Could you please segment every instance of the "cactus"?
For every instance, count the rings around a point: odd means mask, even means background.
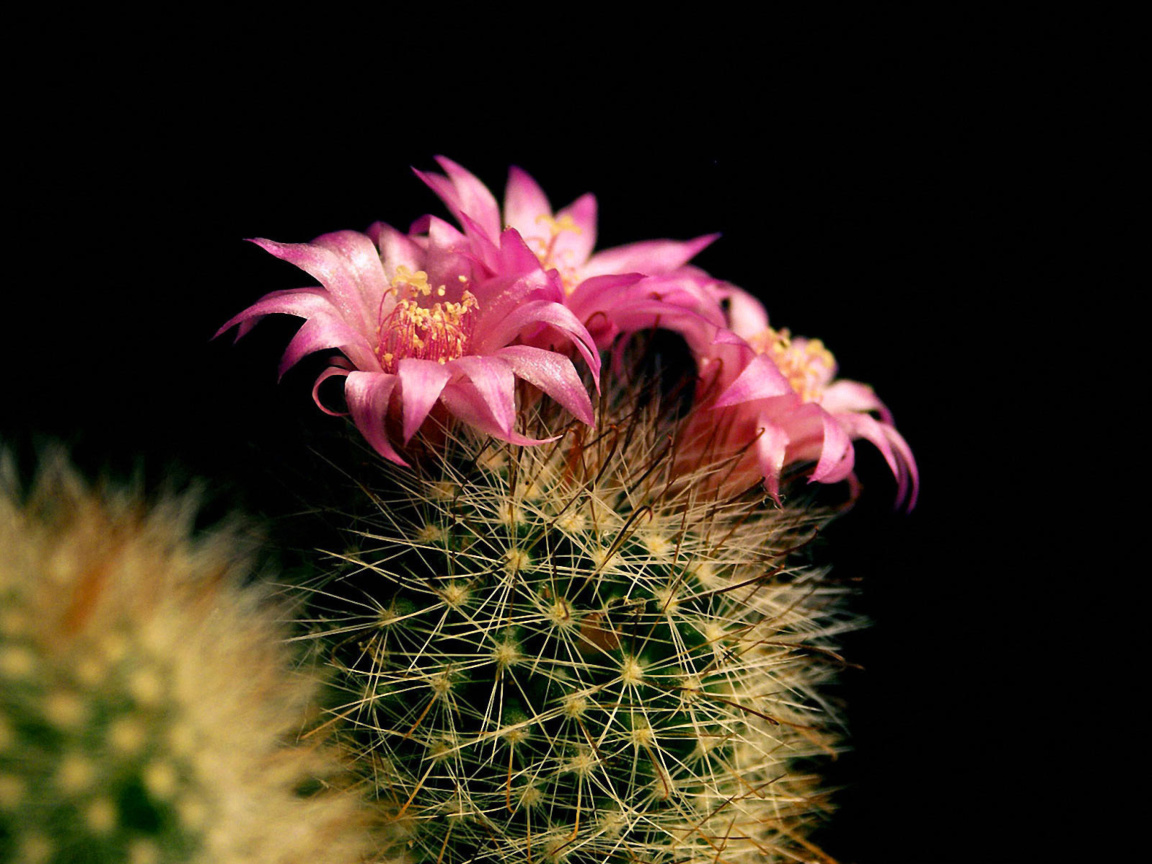
[[[758,488],[737,496],[722,495],[724,463],[681,477],[674,467],[681,424],[623,383],[602,397],[597,427],[574,425],[556,443],[532,449],[474,437],[458,427],[428,449],[414,473],[390,470],[368,493],[376,506],[333,572],[314,587],[317,635],[327,640],[349,697],[338,713],[350,721],[352,742],[390,820],[404,831],[412,861],[453,864],[505,861],[578,864],[730,864],[827,859],[806,837],[828,806],[812,761],[835,750],[830,713],[816,690],[841,661],[833,651],[836,635],[856,623],[843,609],[844,590],[804,563],[801,551],[831,513],[814,506],[775,507]],[[557,411],[539,407],[523,432],[530,435],[563,428]]]
[[[148,509],[131,497],[98,498],[63,467],[48,469],[33,495],[0,494],[0,860],[6,864],[83,864],[87,862],[265,864],[362,861],[372,847],[358,799],[345,787],[330,743],[300,735],[314,710],[317,680],[300,669],[283,642],[284,630],[255,587],[244,587],[235,545],[221,531],[193,541],[189,528],[196,509],[188,497]]]

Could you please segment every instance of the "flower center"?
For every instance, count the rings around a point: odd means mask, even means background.
[[[768,355],[804,402],[819,401],[835,372],[836,364],[834,356],[826,349],[821,340],[793,339],[788,328],[777,330],[769,327],[749,339],[750,346],[759,353]]]
[[[421,305],[421,298],[446,296],[446,287],[442,285],[434,289],[429,285],[426,271],[413,272],[401,264],[385,296],[397,297],[396,305],[386,314],[381,314],[377,330],[376,354],[385,372],[394,373],[401,358],[433,359],[442,365],[465,354],[473,330],[475,313],[478,303],[474,295],[465,288],[460,302],[436,301],[430,307]],[[460,276],[460,282],[466,283],[466,277]]]
[[[547,226],[548,237],[536,236],[525,239],[530,245],[545,270],[556,269],[560,274],[565,291],[570,294],[578,283],[577,264],[571,260],[572,256],[571,250],[564,250],[564,254],[557,255],[556,243],[559,236],[566,232],[579,234],[583,231],[570,215],[566,214],[559,219],[546,214],[541,214],[535,220],[538,225]]]

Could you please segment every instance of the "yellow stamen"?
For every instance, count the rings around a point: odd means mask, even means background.
[[[571,231],[578,234],[582,233],[582,229],[575,222],[570,214],[565,214],[559,220],[547,214],[541,214],[536,218],[536,223],[547,225],[553,238],[566,231]]]
[[[768,355],[804,402],[819,401],[835,372],[836,362],[831,352],[827,350],[821,340],[793,339],[788,328],[777,330],[769,327],[749,339],[750,346],[759,353]]]
[[[422,306],[419,297],[443,297],[447,294],[446,286],[431,287],[425,270],[413,272],[403,265],[396,267],[396,274],[381,305],[381,317],[377,327],[378,336],[376,354],[385,372],[395,372],[400,359],[408,358],[427,359],[444,364],[465,354],[472,333],[474,313],[479,305],[474,295],[465,288],[459,302],[436,301],[430,307]],[[391,311],[383,312],[389,297],[395,298]],[[459,279],[466,285],[466,276]]]
[[[578,281],[578,275],[576,271],[576,262],[569,260],[557,260],[555,245],[558,237],[567,231],[576,234],[582,234],[582,229],[574,220],[570,214],[565,214],[558,219],[548,214],[540,214],[535,220],[537,224],[547,226],[549,237],[526,237],[525,240],[531,244],[534,252],[545,270],[556,269],[560,274],[566,293],[571,293]],[[571,258],[569,249],[567,259]]]

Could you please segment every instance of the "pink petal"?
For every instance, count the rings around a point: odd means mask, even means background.
[[[558,222],[569,216],[579,231],[563,230],[557,237],[553,255],[557,260],[569,262],[573,267],[580,268],[589,260],[597,238],[597,202],[593,195],[585,194],[555,215]]]
[[[508,228],[500,236],[498,267],[498,273],[509,275],[525,275],[537,272],[543,273],[539,260],[523,238],[520,232],[513,228]]]
[[[385,223],[376,222],[368,230],[368,235],[379,249],[380,257],[385,267],[386,276],[394,278],[397,266],[404,266],[413,272],[423,269],[424,250],[407,235]]]
[[[343,351],[359,365],[369,369],[376,365],[371,346],[364,334],[349,325],[341,316],[330,295],[321,289],[303,288],[272,292],[228,321],[216,333],[214,339],[233,326],[239,325],[237,340],[246,334],[260,317],[270,314],[287,314],[308,319],[290,343],[280,364],[280,376],[309,352],[335,348]]]
[[[413,169],[416,174],[439,196],[457,219],[467,214],[489,238],[496,238],[500,231],[500,217],[498,204],[486,186],[467,170],[445,157],[438,155],[435,159],[448,176],[426,173]]]
[[[852,439],[865,439],[878,448],[896,479],[900,477],[900,468],[895,455],[883,430],[882,424],[867,414],[844,413],[834,415],[838,423]]]
[[[720,283],[698,268],[687,265],[661,276],[647,277],[637,286],[637,290],[676,306],[691,310],[719,328],[727,326],[728,319],[721,305],[717,287]]]
[[[400,383],[401,408],[403,421],[403,440],[406,445],[422,424],[439,398],[441,392],[452,376],[446,365],[434,361],[415,358],[404,358],[399,361],[397,373]]]
[[[767,355],[757,354],[752,359],[735,380],[714,404],[712,408],[721,408],[753,400],[788,395],[793,393],[791,385]]]
[[[748,339],[764,331],[769,325],[768,315],[761,302],[748,292],[735,286],[726,284],[719,291],[722,298],[728,301],[728,325],[730,330],[744,339]]]
[[[869,385],[845,379],[835,381],[826,388],[820,399],[821,404],[831,413],[837,415],[850,412],[865,412],[876,411],[880,413],[883,421],[891,425],[892,417],[885,405],[877,397]]]
[[[299,288],[282,290],[271,292],[229,320],[212,337],[216,338],[235,325],[241,325],[236,337],[237,340],[251,330],[257,319],[265,315],[281,313],[305,318],[322,314],[339,316],[339,311],[328,294],[321,288]]]
[[[449,367],[454,371],[463,372],[470,381],[470,386],[456,384],[457,389],[474,391],[477,395],[502,433],[510,434],[516,420],[515,401],[515,377],[507,363],[492,356],[483,357],[466,355],[449,362]]]
[[[374,326],[376,312],[383,294],[386,282],[378,254],[370,239],[355,232],[337,232],[337,234],[325,235],[310,244],[283,244],[264,239],[256,239],[252,241],[270,253],[306,271],[320,282],[331,296],[342,317],[352,326],[366,333]],[[346,257],[340,249],[350,253],[353,257]]]
[[[397,376],[385,373],[357,372],[348,373],[345,385],[345,393],[350,413],[356,426],[377,452],[390,461],[403,466],[408,464],[395,450],[388,439],[386,425],[390,397],[398,381]]]
[[[331,416],[347,416],[347,412],[333,411],[326,407],[319,398],[319,391],[322,384],[331,377],[338,376],[348,376],[352,370],[341,366],[332,366],[322,372],[318,377],[312,388],[312,396],[315,403],[322,412]]]
[[[459,276],[469,277],[472,272],[472,245],[466,237],[445,221],[432,216],[429,222],[428,235],[428,242],[423,269],[426,271],[429,283],[433,287],[445,286],[451,297],[460,297],[462,287]]]
[[[282,377],[288,370],[307,354],[322,350],[338,349],[346,353],[355,366],[364,371],[381,371],[377,360],[372,350],[363,344],[363,336],[346,325],[342,319],[327,315],[308,318],[291,340],[288,345],[278,367],[278,376]]]
[[[523,235],[531,235],[540,229],[536,219],[541,215],[552,216],[551,206],[546,195],[533,178],[517,166],[512,166],[509,171],[509,176],[505,191],[504,204],[504,220],[506,225],[516,229]]]
[[[635,273],[625,273],[596,276],[583,280],[570,295],[567,305],[580,320],[586,321],[594,314],[601,313],[607,318],[612,318],[616,309],[645,298],[633,291],[627,290],[643,279],[643,274]]]
[[[577,418],[590,426],[595,422],[589,395],[571,360],[555,352],[523,345],[500,348],[494,355],[506,362],[516,376],[532,384],[557,401]]]
[[[507,345],[519,336],[522,330],[535,324],[546,324],[554,327],[566,334],[584,358],[599,385],[600,358],[592,337],[571,311],[558,303],[546,301],[529,301],[520,305],[500,320],[493,320],[486,314],[482,320],[473,347],[478,354],[492,353],[497,349]]]
[[[380,253],[376,245],[368,235],[357,232],[346,230],[326,234],[314,239],[313,244],[332,251],[346,261],[355,277],[360,293],[360,302],[373,313],[381,298],[388,287],[388,281],[384,272]]]
[[[850,476],[854,463],[854,452],[849,435],[836,419],[813,403],[808,403],[803,409],[811,407],[818,409],[822,430],[822,439],[820,445],[820,457],[810,477],[809,482],[835,483]]]
[[[593,256],[582,269],[582,275],[586,278],[591,276],[612,273],[640,272],[646,275],[663,275],[683,265],[718,238],[718,234],[703,236],[690,241],[653,240],[641,242],[602,251]]]
[[[766,489],[776,503],[780,505],[779,486],[787,447],[790,442],[789,436],[785,430],[765,417],[761,417],[758,422],[759,428],[756,443],[758,462]]]
[[[481,432],[514,444],[530,446],[557,440],[559,436],[543,439],[533,439],[512,431],[503,430],[480,395],[471,387],[449,383],[441,394],[441,402],[452,416]]]
[[[919,482],[918,467],[910,447],[898,431],[890,425],[884,424],[884,433],[897,453],[902,470],[899,481],[896,503],[898,507],[906,494],[908,495],[906,511],[910,512],[915,506],[918,500]]]
[[[880,451],[898,483],[897,505],[904,500],[910,491],[908,510],[914,508],[918,492],[919,477],[916,463],[909,447],[903,438],[891,425],[878,421],[866,414],[839,414],[835,417],[852,438],[863,438],[876,446]]]

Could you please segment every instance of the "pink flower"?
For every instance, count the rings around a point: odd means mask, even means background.
[[[709,344],[718,326],[724,325],[722,312],[713,295],[702,287],[712,279],[699,270],[684,265],[719,235],[706,235],[689,241],[655,240],[636,243],[593,253],[597,234],[597,206],[595,196],[587,194],[555,213],[546,195],[533,178],[517,167],[511,167],[504,200],[503,221],[496,198],[478,178],[446,157],[436,157],[445,174],[415,172],[440,197],[460,223],[475,259],[494,272],[499,268],[496,240],[503,224],[513,231],[533,257],[532,263],[557,276],[560,289],[556,297],[588,328],[600,348],[608,348],[619,334],[658,327],[681,331],[690,343]]]
[[[558,289],[540,266],[526,267],[515,237],[496,237],[492,254],[504,272],[494,273],[476,263],[460,242],[461,235],[441,220],[429,220],[427,236],[405,235],[382,223],[372,226],[369,236],[348,230],[325,235],[307,244],[284,244],[262,239],[253,241],[270,253],[305,270],[323,286],[272,292],[226,323],[217,335],[239,324],[238,339],[264,315],[282,313],[307,319],[290,343],[280,364],[281,374],[310,352],[337,349],[345,355],[320,375],[313,393],[319,406],[318,385],[332,376],[342,376],[349,413],[359,430],[379,453],[395,463],[406,464],[396,446],[407,444],[435,408],[501,440],[524,444],[542,443],[515,433],[517,378],[536,386],[586,423],[593,423],[592,403],[570,357],[547,348],[517,343],[521,334],[532,333],[539,343],[570,342],[584,357],[598,383],[600,361],[591,335],[569,310],[553,299]]]
[[[710,451],[721,454],[748,447],[727,482],[741,483],[752,471],[761,476],[772,498],[779,500],[780,477],[788,466],[813,462],[808,482],[832,483],[847,479],[854,481],[854,440],[865,439],[878,448],[898,482],[897,504],[907,498],[909,511],[914,507],[918,493],[918,470],[910,448],[894,426],[890,412],[867,385],[852,381],[835,379],[836,361],[820,340],[792,338],[788,330],[770,328],[765,310],[752,296],[733,286],[726,286],[724,299],[728,303],[729,330],[720,334],[702,371],[708,411],[699,411],[695,429],[687,436],[699,450],[701,440],[706,437]]]

